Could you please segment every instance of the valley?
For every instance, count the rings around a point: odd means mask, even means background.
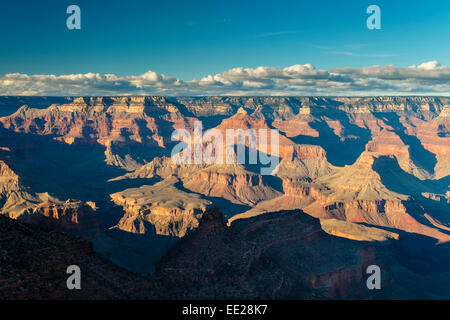
[[[129,97],[0,97],[0,215],[40,228],[56,230],[87,241],[93,246],[92,252],[134,278],[147,277],[142,285],[130,279],[128,295],[164,287],[162,295],[193,298],[328,298],[429,297],[450,296],[449,292],[436,289],[440,281],[447,281],[450,265],[450,98],[382,96],[376,97],[184,97],[133,96]],[[251,129],[279,130],[278,165],[271,175],[261,174],[261,164],[237,163],[210,164],[206,163],[176,164],[171,159],[172,148],[179,142],[170,139],[174,130],[184,129],[193,134],[195,121],[201,121],[204,130]],[[384,266],[389,273],[383,281],[392,288],[390,297],[362,289],[364,267],[374,263]],[[422,294],[419,289],[427,281],[437,284]],[[247,139],[243,142],[247,157],[251,147]],[[404,284],[417,278],[418,288]],[[187,294],[180,286],[196,287]],[[257,151],[270,153],[271,148]]]

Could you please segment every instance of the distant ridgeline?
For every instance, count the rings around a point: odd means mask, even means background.
[[[12,114],[18,110],[21,106],[26,105],[32,106],[34,108],[44,109],[48,107],[53,104],[64,104],[73,101],[73,98],[67,97],[42,97],[22,96],[24,97],[16,96],[0,96],[0,117],[6,116]]]
[[[367,108],[371,111],[393,111],[405,108],[411,111],[427,110],[433,112],[439,112],[441,107],[449,104],[450,97],[403,97],[391,96],[369,97],[272,97],[233,96],[231,97],[223,96],[187,97],[157,97],[153,96],[119,97],[86,97],[82,98],[72,97],[16,96],[0,96],[0,116],[4,116],[12,114],[24,105],[28,105],[29,107],[41,109],[46,108],[53,104],[63,105],[69,103],[82,101],[89,105],[95,104],[100,102],[106,105],[114,104],[120,102],[132,104],[138,103],[151,105],[157,101],[175,104],[183,105],[190,111],[200,116],[205,115],[223,114],[238,108],[240,106],[252,109],[261,106],[277,109],[279,107],[291,106],[295,109],[304,106],[319,106],[340,107],[344,109],[362,107]],[[391,107],[396,104],[396,108]]]

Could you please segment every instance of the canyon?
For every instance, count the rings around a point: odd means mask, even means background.
[[[357,298],[434,297],[450,296],[447,291],[438,289],[440,280],[448,284],[450,227],[450,97],[179,97],[137,96],[133,97],[0,97],[0,215],[20,222],[39,233],[41,229],[69,233],[75,244],[82,238],[88,242],[80,254],[96,255],[94,262],[132,279],[143,273],[147,281],[128,280],[128,296],[161,289],[163,297],[204,298]],[[262,163],[200,164],[174,164],[170,152],[178,142],[171,139],[173,131],[182,128],[193,134],[195,121],[201,121],[204,130],[263,129],[279,131],[279,164],[270,176],[261,174]],[[364,268],[371,264],[378,264],[387,271],[384,283],[392,292],[369,292],[364,285]],[[418,280],[418,289],[428,281],[436,285],[420,294],[419,290],[405,284],[410,279]],[[244,139],[247,159],[252,146]],[[257,151],[270,153],[271,147]],[[2,217],[2,224],[13,224]],[[159,298],[155,293],[144,297]]]
[[[159,262],[153,274],[144,276],[117,266],[94,251],[92,244],[85,239],[0,216],[0,262],[0,299],[62,299],[66,300],[91,299],[213,299],[447,299],[450,295],[447,284],[450,276],[450,265],[431,257],[449,250],[421,240],[420,250],[428,250],[426,260],[416,261],[424,256],[414,249],[418,244],[417,240],[407,236],[398,238],[393,233],[360,226],[355,232],[366,239],[350,239],[329,234],[322,229],[320,220],[310,216],[300,210],[280,211],[247,219],[241,219],[227,226],[222,212],[216,206],[205,211],[197,228],[170,248]],[[369,290],[364,283],[368,276],[365,271],[369,265],[378,265],[383,270],[382,290]],[[72,264],[78,265],[82,273],[82,290],[66,290],[66,267]]]

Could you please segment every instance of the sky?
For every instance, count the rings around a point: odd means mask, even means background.
[[[450,95],[450,0],[409,1],[395,0],[296,1],[276,0],[226,0],[164,0],[107,0],[49,0],[33,0],[0,1],[0,95],[117,95],[140,94],[179,95],[323,95],[421,94]],[[68,6],[75,4],[81,8],[81,30],[69,30],[66,25]],[[381,29],[368,30],[366,20],[370,15],[365,10],[371,5],[379,6],[381,13]]]

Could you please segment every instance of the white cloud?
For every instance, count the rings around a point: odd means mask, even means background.
[[[138,75],[119,76],[114,74],[102,74],[96,73],[57,75],[31,75],[16,73],[0,75],[0,95],[142,95],[146,94],[159,95],[356,95],[379,94],[439,94],[448,95],[450,91],[450,68],[442,65],[436,61],[431,61],[406,67],[397,67],[392,65],[376,66],[370,66],[362,68],[317,69],[311,64],[300,64],[282,68],[262,66],[255,68],[234,68],[215,75],[208,75],[199,80],[184,81],[151,71]]]
[[[387,80],[416,81],[440,81],[444,82],[448,85],[450,78],[450,68],[446,66],[442,66],[438,61],[431,61],[429,62],[424,62],[418,66],[414,65],[407,67],[396,67],[392,65],[380,66],[372,66],[359,69],[344,68],[340,69],[336,69],[333,71],[340,73],[352,74],[355,77],[369,77]]]

